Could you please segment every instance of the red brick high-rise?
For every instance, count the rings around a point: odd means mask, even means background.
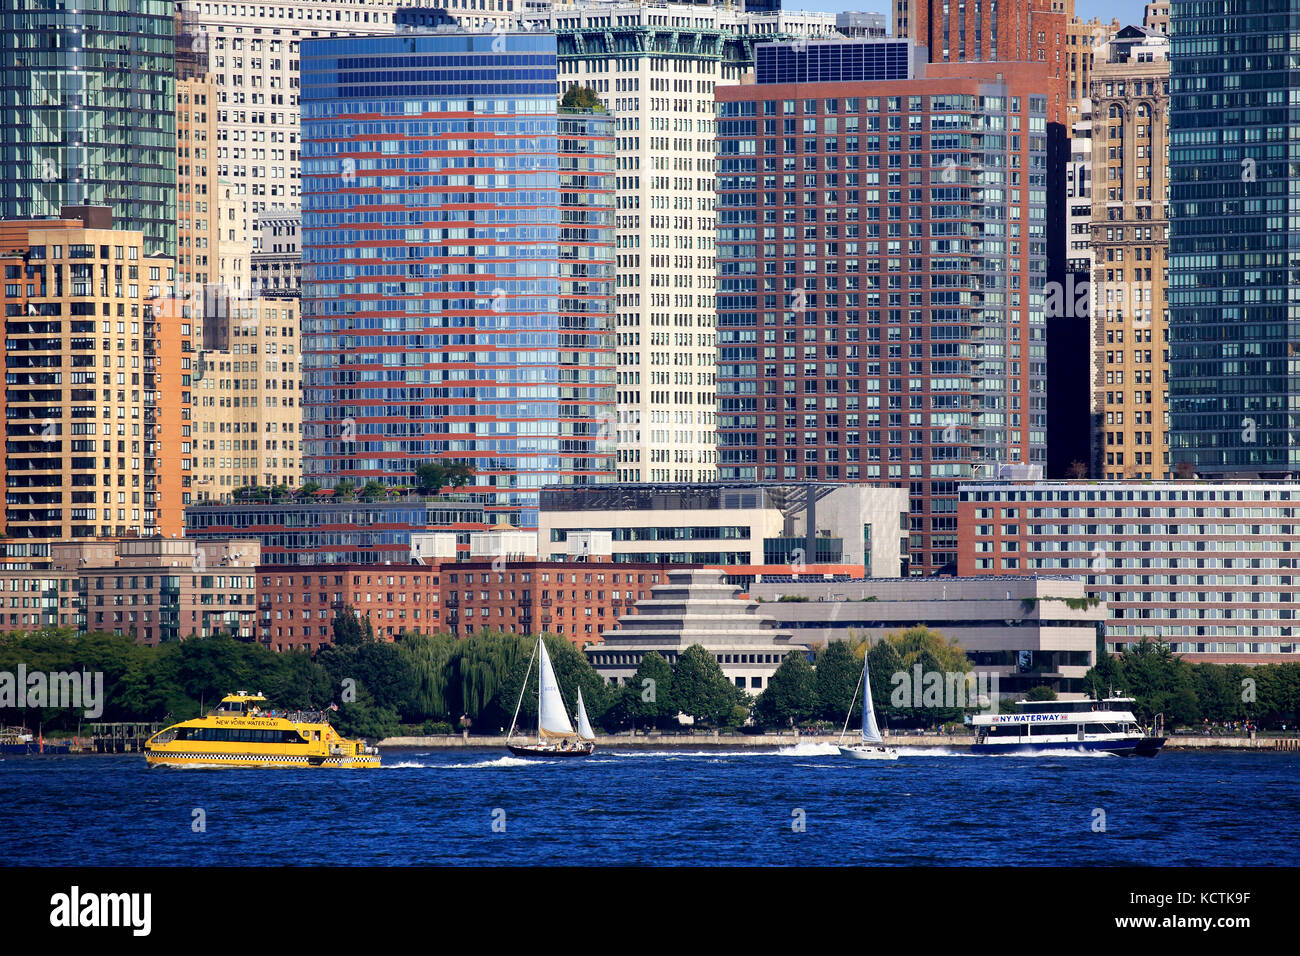
[[[969,475],[991,475],[1008,466],[1042,468],[1046,455],[1046,348],[1042,294],[1048,268],[1048,120],[1043,67],[1028,63],[1016,70],[999,63],[923,64],[905,40],[758,46],[756,83],[718,88],[718,194],[719,478],[730,481],[843,481],[907,487],[910,493],[909,570],[930,575],[957,563],[957,485]]]
[[[1063,0],[907,0],[895,6],[895,31],[898,36],[908,36],[926,49],[930,63],[999,62],[1046,63],[1048,72],[1048,122],[1065,124],[1067,111],[1067,28],[1072,17]]]

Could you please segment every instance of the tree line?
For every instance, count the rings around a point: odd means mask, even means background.
[[[394,644],[376,640],[367,621],[347,608],[334,619],[334,643],[311,654],[304,650],[279,652],[222,634],[146,648],[129,636],[55,628],[0,634],[0,672],[16,673],[19,663],[30,672],[90,671],[104,673],[104,721],[177,721],[199,716],[228,693],[240,689],[264,693],[276,706],[314,709],[339,704],[335,722],[343,734],[379,738],[405,733],[451,732],[465,726],[479,734],[508,729],[528,673],[518,724],[525,733],[535,727],[538,677],[535,664],[528,674],[536,637],[485,631],[469,636],[407,634]],[[973,707],[919,706],[915,699],[898,702],[892,675],[919,667],[925,673],[968,673],[972,668],[960,646],[919,625],[871,643],[858,635],[814,649],[811,660],[801,652],[789,653],[756,699],[729,681],[713,655],[699,645],[688,648],[672,663],[654,652],[646,654],[630,680],[613,687],[592,667],[586,655],[563,636],[544,636],[566,702],[573,708],[579,686],[593,725],[608,732],[677,728],[679,713],[706,727],[780,729],[861,721],[861,662],[867,657],[877,720],[886,726],[928,726],[962,719]],[[1264,729],[1300,724],[1300,663],[1256,666],[1189,664],[1162,645],[1145,643],[1116,656],[1103,655],[1083,680],[1092,696],[1132,696],[1144,723],[1160,712],[1169,728],[1248,719]],[[80,710],[0,707],[0,722],[74,733],[85,719]],[[1027,696],[1051,697],[1053,692],[1043,687]]]

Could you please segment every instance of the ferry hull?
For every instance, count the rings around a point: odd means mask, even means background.
[[[146,750],[146,761],[149,766],[209,766],[232,767],[306,767],[356,769],[376,768],[381,766],[379,755],[366,754],[328,755],[250,754],[177,752],[167,752]]]
[[[556,758],[576,758],[590,756],[594,750],[594,745],[585,748],[562,750],[536,747],[507,745],[511,754],[518,757],[551,759]]]
[[[1019,754],[1027,755],[1065,751],[1097,753],[1108,753],[1120,756],[1134,756],[1155,757],[1168,738],[1158,737],[1134,737],[1111,740],[1063,741],[1055,743],[973,744],[970,749],[973,755],[996,755]]]
[[[46,742],[43,748],[37,741],[28,743],[8,744],[0,745],[0,755],[65,755],[71,752],[70,744],[64,743],[54,744]]]

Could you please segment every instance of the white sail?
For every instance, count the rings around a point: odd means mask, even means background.
[[[545,645],[539,637],[540,662],[539,669],[540,690],[539,697],[539,737],[570,737],[574,735],[574,730],[565,709],[559,686]]]
[[[869,673],[867,667],[867,662],[864,655],[864,671],[863,675],[864,693],[863,708],[864,708],[861,734],[863,741],[871,743],[879,743],[883,741],[875,718]]]
[[[582,696],[580,687],[577,694],[577,732],[580,737],[585,740],[594,740],[595,736],[588,719]]]

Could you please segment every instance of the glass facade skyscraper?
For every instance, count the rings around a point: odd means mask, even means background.
[[[532,527],[541,486],[606,482],[613,473],[613,159],[612,120],[602,114],[558,110],[554,35],[406,33],[390,37],[343,37],[304,42],[302,50],[304,475],[331,487],[344,479],[405,485],[425,460],[465,460],[475,469],[471,491],[482,495],[490,518]]]
[[[9,0],[0,11],[0,110],[3,130],[0,145],[0,219],[58,218],[63,206],[100,205],[111,206],[115,228],[144,233],[145,254],[176,254],[176,155],[173,3],[163,0],[97,0],[93,3],[49,0]]]
[[[1191,464],[1200,475],[1285,475],[1300,472],[1300,447],[1295,436],[1300,420],[1300,204],[1300,147],[1296,143],[1296,99],[1300,94],[1300,72],[1295,67],[1300,11],[1296,0],[1243,0],[1227,5],[1199,0],[1174,0],[1171,10],[1170,235],[1169,295],[1171,451],[1175,469]]]

